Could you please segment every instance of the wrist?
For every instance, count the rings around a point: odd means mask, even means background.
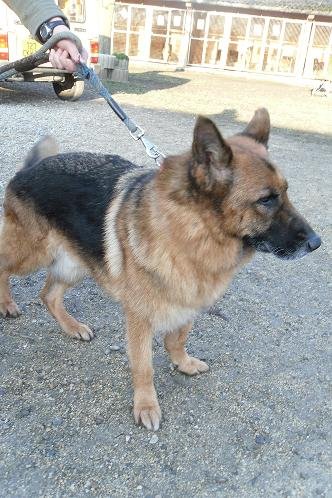
[[[67,26],[63,25],[59,25],[59,26],[54,27],[53,32],[53,34],[57,33],[57,32],[70,31],[70,30]]]
[[[48,22],[55,21],[59,21],[57,20],[62,21],[63,21],[63,18],[59,16],[58,16],[48,19]]]
[[[59,16],[55,16],[42,24],[39,28],[36,34],[37,37],[41,43],[45,43],[55,33],[66,31],[69,31],[69,25],[67,19],[63,18]]]

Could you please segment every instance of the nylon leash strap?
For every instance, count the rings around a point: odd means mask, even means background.
[[[158,165],[161,163],[165,156],[153,143],[144,136],[145,134],[144,130],[135,123],[125,112],[114,99],[95,72],[85,64],[79,62],[78,69],[75,74],[82,78],[87,80],[100,96],[104,98],[111,108],[126,126],[132,138],[136,141],[140,140],[144,147],[147,155],[155,160]]]

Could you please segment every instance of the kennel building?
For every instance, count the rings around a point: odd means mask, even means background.
[[[316,78],[332,80],[332,0],[270,0],[254,1],[250,0],[208,1],[191,0],[191,2],[172,0],[163,1],[153,0],[115,1],[111,37],[112,52],[123,52],[135,60],[174,64],[180,67],[196,66],[279,75],[302,78]]]

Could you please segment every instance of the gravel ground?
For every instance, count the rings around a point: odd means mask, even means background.
[[[111,301],[89,279],[67,294],[67,309],[96,330],[96,338],[89,344],[75,342],[63,336],[38,299],[44,276],[43,272],[13,281],[13,293],[23,312],[16,320],[0,320],[0,497],[11,497],[322,497],[332,496],[331,465],[331,405],[328,393],[331,372],[328,353],[331,313],[331,134],[331,100],[322,98],[311,98],[307,89],[213,74],[157,72],[137,68],[128,86],[114,85],[114,91],[131,116],[147,129],[148,136],[169,154],[189,147],[196,112],[212,115],[225,135],[238,131],[259,105],[268,107],[276,127],[272,132],[270,149],[272,158],[281,166],[289,182],[291,198],[322,237],[324,244],[318,251],[302,260],[285,262],[267,255],[260,255],[236,277],[223,299],[197,320],[189,342],[189,352],[207,361],[212,370],[195,378],[188,378],[173,370],[157,338],[155,344],[156,386],[164,416],[162,429],[156,434],[134,426],[131,413],[131,385],[125,347],[121,309]],[[0,88],[1,198],[7,182],[39,135],[49,131],[57,137],[63,150],[81,150],[118,153],[138,163],[148,163],[140,144],[131,143],[123,126],[112,114],[106,104],[89,92],[78,102],[68,104],[58,100],[48,85],[1,84]]]

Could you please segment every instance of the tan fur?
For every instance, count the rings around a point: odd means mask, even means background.
[[[89,327],[79,322],[65,310],[63,302],[63,297],[66,290],[72,286],[68,283],[57,280],[50,275],[48,275],[47,280],[41,294],[41,298],[51,314],[58,322],[62,329],[68,336],[79,339],[89,340],[93,337],[93,333]]]
[[[80,337],[80,328],[84,329],[83,336],[87,327],[80,324],[66,313],[63,307],[63,295],[66,289],[79,281],[89,270],[69,241],[61,234],[49,226],[46,220],[35,213],[34,208],[27,203],[21,201],[13,196],[10,191],[7,191],[4,205],[5,215],[1,222],[0,235],[0,294],[0,311],[2,315],[16,316],[20,313],[16,303],[11,299],[8,279],[11,274],[24,275],[46,266],[51,270],[44,288],[40,295],[51,313],[57,320],[64,331],[74,337]],[[59,251],[72,255],[84,271],[77,278],[71,278],[69,282],[63,281],[52,271],[57,270],[55,263]],[[88,340],[94,335],[90,330]]]
[[[7,190],[4,205],[4,217],[1,222],[0,251],[0,265],[10,273],[21,275],[29,273],[42,266],[50,264],[50,257],[47,243],[48,225],[46,221],[41,219],[30,205],[23,203],[9,192]]]
[[[271,223],[271,216],[254,204],[270,187],[276,190],[287,205],[286,182],[276,169],[263,166],[268,157],[265,147],[247,136],[233,136],[227,142],[213,142],[216,132],[211,123],[203,119],[194,139],[193,152],[167,158],[155,177],[146,187],[139,208],[130,202],[123,203],[124,193],[132,173],[121,179],[118,185],[118,195],[110,205],[105,220],[105,261],[97,264],[84,258],[72,242],[52,228],[47,221],[36,214],[33,207],[21,202],[8,191],[5,202],[5,212],[0,235],[0,313],[16,316],[19,310],[10,295],[8,280],[9,274],[26,274],[40,267],[49,267],[49,274],[41,296],[48,309],[68,336],[89,340],[94,336],[90,329],[69,315],[63,305],[63,293],[88,273],[108,292],[122,302],[127,322],[128,353],[131,366],[134,389],[134,416],[137,423],[141,422],[149,429],[158,429],[161,417],[161,413],[153,383],[152,350],[152,338],[157,331],[164,335],[165,348],[180,371],[192,375],[209,370],[205,363],[186,354],[185,343],[194,317],[199,311],[212,305],[218,297],[222,296],[234,275],[252,256],[254,251],[243,244],[242,237],[264,231]],[[262,140],[267,140],[269,121],[267,112],[259,111],[246,129],[247,134],[258,133]],[[192,162],[192,176],[206,194],[196,198],[194,193],[189,196],[190,186],[188,167]],[[225,166],[232,156],[232,171]],[[216,203],[219,198],[224,202],[220,208]],[[234,175],[234,185],[229,186]]]

